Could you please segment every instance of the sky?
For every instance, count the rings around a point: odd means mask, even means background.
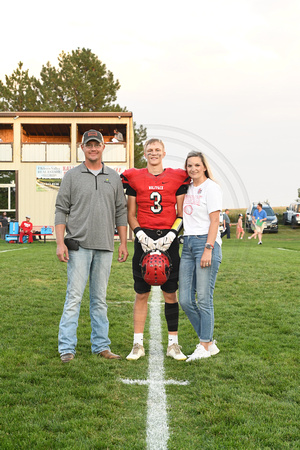
[[[222,186],[224,208],[245,208],[252,202],[268,200],[272,206],[287,206],[296,199],[300,185],[300,0],[188,0],[184,2],[166,0],[143,2],[135,0],[107,2],[90,0],[81,3],[68,0],[45,3],[35,0],[24,2],[17,0],[12,4],[8,2],[1,6],[1,54],[0,77],[2,81],[16,69],[20,60],[29,74],[39,77],[42,66],[49,61],[54,66],[58,65],[58,56],[63,51],[67,53],[78,48],[90,48],[121,83],[117,102],[133,113],[134,121],[147,127],[148,138],[158,137],[164,140],[167,153],[164,163],[165,167],[183,167],[187,153],[194,149],[204,152],[210,163],[215,178]]]

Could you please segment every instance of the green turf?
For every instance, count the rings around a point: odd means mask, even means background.
[[[82,303],[78,332],[78,345],[75,360],[68,364],[61,364],[57,350],[57,332],[64,301],[66,285],[66,265],[56,259],[54,242],[28,244],[23,246],[0,241],[0,252],[11,250],[0,254],[0,308],[0,449],[146,449],[147,386],[122,384],[121,379],[147,379],[148,357],[135,362],[126,361],[125,357],[131,349],[133,328],[132,319],[134,293],[132,288],[131,261],[121,264],[117,262],[115,253],[108,291],[111,349],[124,357],[121,361],[103,360],[91,354],[88,289]],[[299,294],[300,230],[281,226],[278,234],[263,234],[263,246],[258,246],[256,240],[239,241],[233,236],[231,240],[223,239],[223,259],[215,288],[215,336],[221,351],[217,356],[191,363],[179,362],[165,358],[165,378],[190,381],[188,386],[166,385],[170,437],[168,449],[300,449],[299,432]],[[179,340],[185,353],[191,353],[197,343],[196,335],[182,310],[180,316]],[[166,349],[167,335],[165,321],[162,315],[163,345]],[[148,351],[148,326],[145,335],[145,347]],[[130,242],[129,249],[132,257],[134,247]]]

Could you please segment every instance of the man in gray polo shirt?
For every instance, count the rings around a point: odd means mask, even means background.
[[[55,226],[57,246],[57,256],[60,261],[68,263],[68,280],[65,304],[59,327],[58,348],[62,362],[69,362],[74,358],[77,341],[77,329],[82,296],[89,277],[92,352],[107,359],[120,359],[119,355],[113,354],[110,350],[110,341],[108,337],[109,323],[107,316],[106,292],[112,261],[114,246],[114,231],[116,226],[120,239],[120,244],[118,252],[118,262],[125,262],[128,256],[127,245],[127,212],[125,196],[120,178],[116,171],[106,166],[102,161],[102,154],[105,147],[102,134],[95,130],[88,130],[83,135],[81,147],[85,155],[85,161],[80,165],[68,171],[63,178],[56,202],[55,219]]]
[[[229,215],[229,209],[226,209],[223,215],[223,222],[224,230],[221,234],[222,239],[224,235],[227,235],[227,239],[230,239],[230,229],[231,225]]]

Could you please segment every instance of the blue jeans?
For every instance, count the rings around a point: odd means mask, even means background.
[[[106,251],[85,249],[80,247],[78,251],[70,250],[67,271],[68,277],[66,297],[64,308],[59,327],[58,346],[58,350],[60,354],[69,353],[75,354],[75,349],[77,342],[77,331],[81,302],[85,287],[89,277],[90,307],[92,353],[98,353],[108,349],[111,343],[108,337],[109,323],[107,316],[106,292],[112,263],[113,252]]]
[[[197,236],[184,236],[184,242],[180,264],[179,277],[179,303],[189,319],[201,342],[210,342],[213,340],[214,320],[213,294],[218,271],[222,258],[222,253],[220,245],[215,243],[212,252],[211,266],[203,268],[200,267],[200,262],[207,240],[207,235],[201,235]]]

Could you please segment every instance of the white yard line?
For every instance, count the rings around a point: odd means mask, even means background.
[[[152,292],[149,304],[150,320],[150,325],[149,330],[150,334],[149,349],[149,356],[148,379],[143,380],[120,379],[123,383],[133,385],[148,385],[147,418],[147,450],[166,450],[169,437],[168,421],[167,414],[167,402],[165,389],[165,385],[179,385],[184,386],[189,384],[189,381],[164,380],[164,357],[163,348],[161,343],[162,339],[161,330],[161,307],[165,304],[161,302],[161,292],[160,287],[152,287]],[[134,364],[133,360],[130,364]]]
[[[106,300],[108,301],[106,302],[113,306],[115,304],[131,304],[132,306],[133,302],[132,300],[124,301]]]
[[[161,342],[162,338],[161,331],[161,323],[160,314],[161,310],[160,295],[161,291],[159,287],[152,287],[152,292],[150,306],[150,326],[149,359],[148,376],[149,384],[147,408],[147,448],[152,450],[167,449],[167,445],[169,434],[167,419],[167,402],[164,381],[164,361],[163,348]]]
[[[149,380],[139,380],[125,379],[121,379],[121,380],[124,384],[139,385],[149,385]],[[189,385],[189,381],[178,381],[170,379],[171,380],[168,380],[164,381],[164,385],[180,385],[184,386]]]
[[[15,249],[5,250],[0,251],[0,253],[10,252],[15,251],[25,250],[28,248],[19,248]]]
[[[282,248],[277,248],[277,250],[288,251],[295,252],[299,252],[299,250],[290,249]]]

